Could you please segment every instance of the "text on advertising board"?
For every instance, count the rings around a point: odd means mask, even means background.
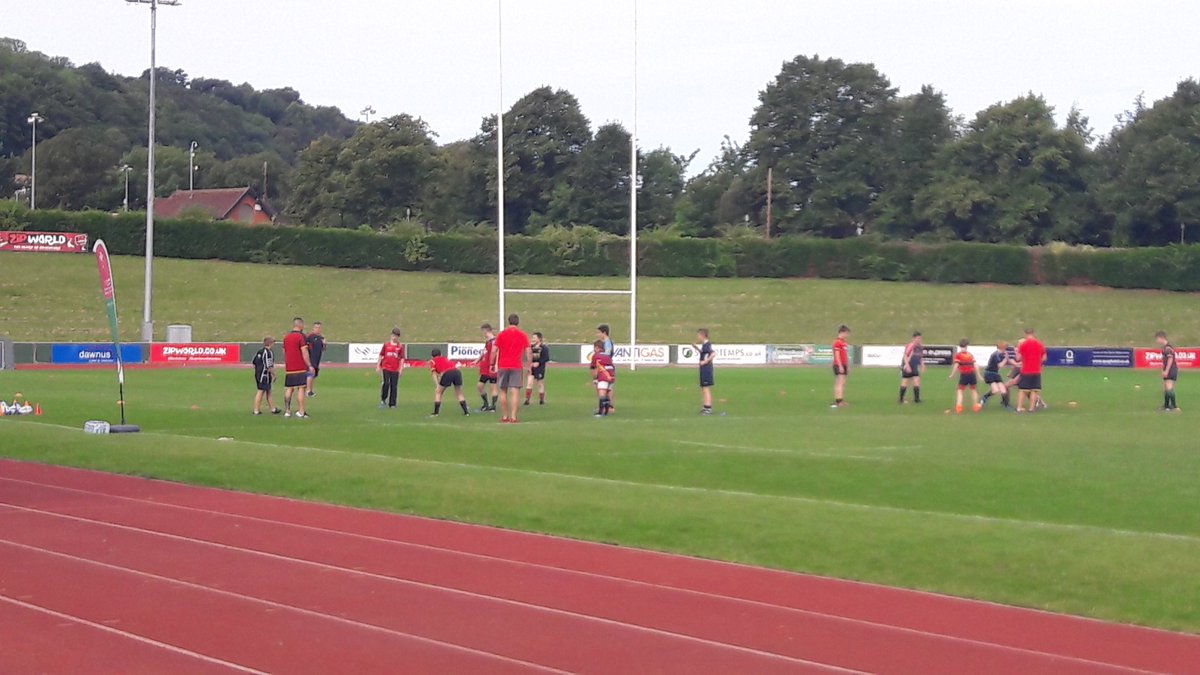
[[[0,251],[27,252],[78,253],[85,253],[88,249],[88,235],[73,233],[56,233],[17,231],[0,232]]]
[[[767,363],[767,345],[758,345],[728,344],[730,345],[714,345],[715,363],[723,365],[762,365]],[[677,363],[683,365],[695,365],[699,363],[699,353],[694,345],[679,345],[677,349]]]
[[[151,346],[150,363],[166,363],[182,365],[195,364],[232,364],[240,362],[240,344],[186,343],[177,344],[169,343],[156,343]]]
[[[1157,349],[1136,349],[1135,354],[1135,365],[1139,368],[1162,368],[1162,351]],[[1181,368],[1200,368],[1200,349],[1194,348],[1175,348],[1176,363]]]
[[[667,345],[638,345],[636,349],[636,362],[640,365],[670,365],[670,351]],[[630,365],[634,360],[634,354],[629,345],[615,345],[614,350],[614,364]],[[580,364],[590,364],[590,357],[593,351],[592,345],[581,345]]]
[[[116,363],[116,352],[112,344],[54,344],[51,349],[51,363],[56,364],[73,365],[112,364]],[[128,364],[140,363],[144,359],[141,345],[122,345],[120,353],[123,361]]]

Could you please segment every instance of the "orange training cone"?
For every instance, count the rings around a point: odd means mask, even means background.
[[[34,415],[37,416],[41,416],[43,413],[39,402],[38,404],[35,404],[35,408]]]

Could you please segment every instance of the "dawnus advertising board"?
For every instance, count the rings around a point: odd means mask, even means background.
[[[722,365],[763,365],[767,363],[767,345],[729,344],[728,345],[714,344],[715,363]],[[677,363],[683,365],[696,365],[699,361],[699,355],[698,348],[693,345],[678,345],[677,350]]]
[[[115,364],[117,353],[112,344],[53,344],[51,351],[51,360],[52,364],[75,365]],[[141,345],[120,345],[122,361],[127,364],[134,364],[141,363],[143,359],[143,353]]]

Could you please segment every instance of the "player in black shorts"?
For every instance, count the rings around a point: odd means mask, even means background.
[[[255,370],[256,392],[253,411],[253,415],[262,415],[261,406],[264,399],[267,403],[272,414],[279,414],[283,411],[276,407],[271,396],[273,384],[275,380],[273,346],[275,339],[267,336],[263,341],[263,347],[254,355],[252,363]]]
[[[899,393],[899,403],[904,404],[907,391],[910,381],[913,387],[914,403],[921,403],[920,397],[921,375],[924,369],[922,335],[920,331],[914,331],[911,342],[905,347],[901,365],[901,379]]]
[[[440,348],[434,348],[431,353],[430,368],[432,377],[435,387],[434,404],[432,417],[437,417],[440,413],[442,398],[446,390],[453,387],[457,399],[464,416],[469,416],[469,411],[463,391],[463,380],[462,375],[456,364],[443,356]]]
[[[322,333],[323,324],[319,321],[312,324],[312,331],[306,336],[305,340],[309,347],[309,351],[312,368],[312,370],[307,377],[307,397],[313,397],[317,396],[314,390],[315,379],[319,377],[321,360],[325,346],[325,339]]]
[[[545,344],[543,334],[535,331],[532,335],[531,345],[532,363],[526,386],[524,406],[530,405],[534,383],[537,382],[539,397],[539,405],[545,405],[545,378],[547,365],[550,360],[550,348]]]
[[[1010,398],[1008,388],[1002,375],[1000,369],[1012,363],[1008,345],[1006,341],[1001,341],[996,344],[996,349],[989,358],[983,373],[985,384],[989,385],[990,390],[982,396],[982,405],[986,406],[990,398],[994,395],[1000,395],[1004,409],[1010,409]]]
[[[1162,409],[1166,412],[1176,412],[1180,410],[1177,404],[1175,385],[1178,378],[1178,365],[1177,356],[1173,347],[1169,342],[1165,331],[1157,331],[1156,340],[1160,346],[1162,355],[1162,375],[1164,398],[1164,404]]]

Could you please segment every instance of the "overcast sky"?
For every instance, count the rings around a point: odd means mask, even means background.
[[[700,150],[692,171],[700,170],[717,154],[723,135],[744,141],[759,91],[778,73],[783,62],[803,53],[874,63],[905,95],[928,83],[945,92],[955,113],[969,118],[988,105],[1032,91],[1043,95],[1061,116],[1077,104],[1102,134],[1142,91],[1149,102],[1170,94],[1178,80],[1200,73],[1200,3],[1195,0],[856,0],[639,0],[638,133],[643,148],[669,146],[681,155]],[[369,104],[382,116],[405,112],[424,118],[444,142],[472,136],[497,105],[497,0],[183,0],[183,5],[159,11],[159,64],[200,76],[248,82],[258,88],[293,86],[308,103],[337,106],[351,118]],[[630,126],[633,115],[633,0],[502,0],[504,95],[506,106],[533,88],[546,84],[576,93],[593,126],[615,120]],[[148,9],[119,0],[0,0],[0,35],[26,40],[32,50],[68,57],[77,64],[98,61],[111,71],[133,75],[148,67]]]

